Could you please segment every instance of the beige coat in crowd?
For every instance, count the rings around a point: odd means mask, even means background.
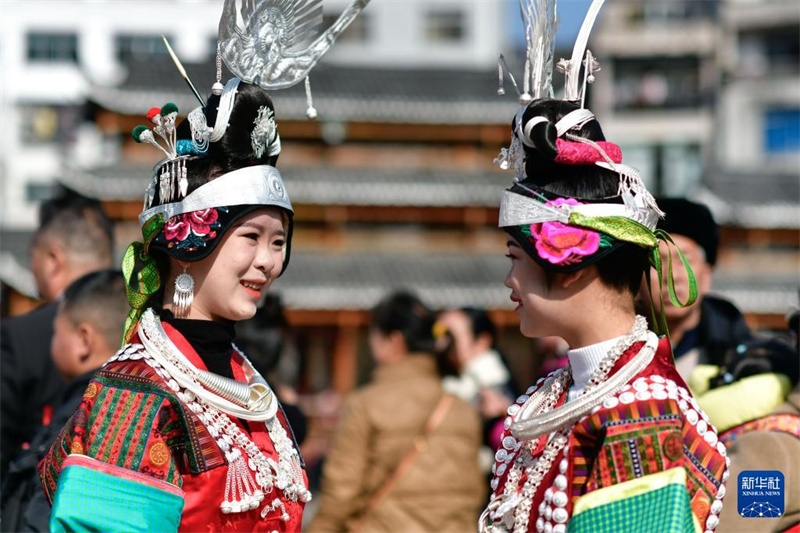
[[[363,516],[371,498],[398,466],[414,444],[414,439],[421,434],[442,395],[442,388],[433,357],[425,355],[410,355],[401,361],[379,367],[372,383],[353,393],[346,403],[332,450],[327,459],[324,469],[320,507],[308,530],[313,533],[332,532],[466,532],[475,530],[486,488],[478,464],[478,452],[481,442],[479,417],[475,410],[459,399],[454,400],[442,421],[429,440],[427,448],[419,454],[388,496],[375,506],[371,513]]]
[[[726,486],[726,494],[717,533],[742,533],[781,532],[800,525],[800,437],[788,433],[776,431],[750,431],[739,436],[728,449],[728,454],[731,459],[729,479]],[[737,506],[737,486],[739,474],[745,470],[778,470],[784,474],[785,484],[785,512],[781,518],[743,518],[738,515]],[[800,415],[800,385],[789,394],[787,402],[774,412]]]

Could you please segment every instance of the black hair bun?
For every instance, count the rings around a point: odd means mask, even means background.
[[[543,187],[553,183],[568,180],[591,181],[601,175],[607,174],[608,186],[601,187],[602,191],[593,191],[594,187],[579,186],[573,193],[583,196],[594,197],[596,193],[602,197],[615,193],[619,178],[611,171],[593,165],[589,166],[569,165],[554,162],[558,154],[556,123],[566,115],[581,108],[579,104],[571,101],[552,99],[537,99],[530,103],[523,113],[519,130],[514,123],[514,135],[520,136],[524,134],[527,125],[532,119],[539,122],[530,128],[528,139],[521,139],[525,157],[525,168],[527,180],[538,186]],[[596,120],[592,120],[570,133],[596,142],[605,140],[600,124]]]
[[[275,166],[279,155],[270,156],[266,150],[260,158],[256,157],[253,151],[251,137],[260,108],[266,106],[274,113],[274,105],[268,94],[258,86],[242,81],[238,86],[226,131],[219,141],[210,143],[206,156],[187,161],[188,185],[188,194],[213,179],[229,172],[250,166],[259,165]],[[220,95],[210,95],[204,110],[208,127],[213,128],[217,117],[220,99]],[[176,128],[177,139],[192,139],[191,128],[188,120],[184,119]],[[156,197],[153,206],[162,203],[156,190]]]
[[[271,157],[265,152],[261,158],[256,158],[253,152],[251,137],[260,108],[265,106],[274,113],[274,105],[271,99],[264,90],[257,86],[249,83],[241,82],[238,87],[227,129],[221,140],[210,144],[209,155],[223,171],[227,172],[256,164],[265,164],[274,165],[278,156]],[[216,118],[219,97],[214,96],[209,100],[206,110],[209,125],[213,125]]]
[[[274,105],[268,94],[258,86],[243,82],[238,86],[227,128],[224,135],[219,141],[209,144],[207,156],[211,161],[213,166],[218,168],[223,173],[256,164],[267,164],[274,165],[278,156],[269,157],[266,153],[259,159],[254,156],[252,147],[251,136],[260,107],[267,106],[274,114]],[[208,99],[204,110],[208,127],[213,128],[217,118],[220,96],[212,94]],[[191,130],[188,120],[184,120],[178,125],[177,134],[178,139],[192,139]]]

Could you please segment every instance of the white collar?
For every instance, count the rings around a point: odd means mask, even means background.
[[[607,354],[624,336],[620,336],[611,339],[577,349],[569,350],[567,354],[572,371],[573,386],[570,389],[570,396],[574,396],[586,387],[592,375],[598,367]]]

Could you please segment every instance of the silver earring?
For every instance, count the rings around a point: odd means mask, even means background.
[[[189,308],[193,302],[194,294],[194,278],[188,273],[185,267],[183,273],[177,276],[175,280],[175,288],[173,298],[173,303],[177,315],[185,316],[188,312]]]

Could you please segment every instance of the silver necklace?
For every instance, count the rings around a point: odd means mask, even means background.
[[[311,495],[305,486],[299,454],[276,416],[268,416],[269,409],[261,395],[253,404],[255,412],[203,388],[204,376],[177,348],[169,338],[152,310],[143,313],[138,332],[144,348],[144,359],[156,371],[207,427],[228,461],[228,471],[224,498],[220,508],[223,513],[240,513],[258,508],[265,497],[277,486],[290,501],[310,501]],[[264,421],[278,456],[278,461],[267,457],[232,420],[229,416]],[[268,512],[281,508],[281,519],[287,522],[290,518],[281,499],[275,498],[261,510],[262,519]],[[248,362],[249,370],[261,379],[250,379],[260,385],[268,386]],[[256,396],[261,394],[263,387],[256,389]],[[246,357],[234,346],[246,362]],[[276,410],[278,401],[273,399]]]
[[[527,533],[533,499],[542,480],[551,468],[554,460],[567,443],[571,432],[578,420],[606,398],[615,393],[652,361],[658,341],[657,335],[647,331],[646,319],[637,315],[631,331],[610,350],[592,375],[586,388],[579,397],[558,408],[553,408],[571,382],[571,368],[567,366],[546,379],[539,391],[528,398],[523,406],[514,411],[510,428],[515,441],[514,446],[518,451],[508,475],[503,493],[494,496],[480,518],[479,529],[482,533],[497,533],[511,531],[518,533]],[[608,374],[620,356],[634,344],[645,338],[647,342],[638,354],[613,376],[607,380]],[[549,439],[540,457],[534,460],[533,455],[541,437],[549,433]],[[518,486],[524,472],[528,476],[520,492]],[[624,378],[620,385],[621,378],[617,378],[622,373]],[[526,441],[524,446],[520,446],[520,441]]]

